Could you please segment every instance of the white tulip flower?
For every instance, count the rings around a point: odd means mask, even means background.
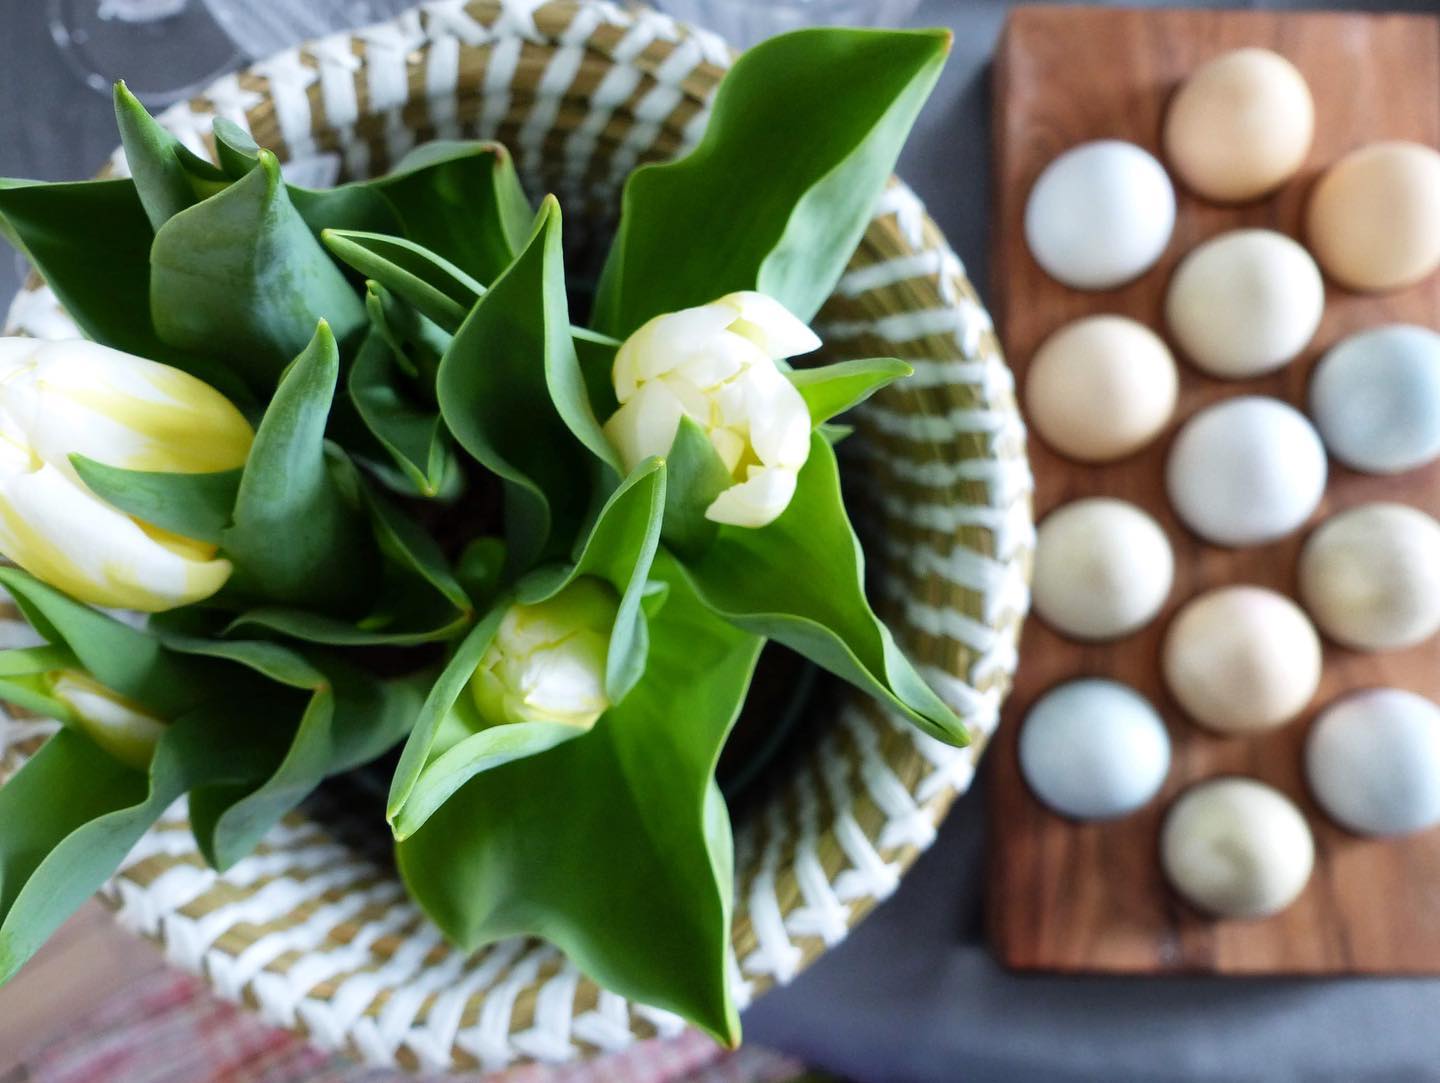
[[[97,497],[81,480],[69,457],[77,453],[105,465],[122,469],[184,473],[222,471],[244,465],[254,434],[241,412],[210,386],[179,370],[84,340],[45,342],[23,338],[0,338],[0,554],[49,584],[87,603],[155,612],[198,601],[216,593],[232,573],[229,561],[217,558],[215,547],[140,522]]]
[[[51,676],[51,694],[73,711],[75,725],[99,746],[124,764],[139,770],[148,768],[156,744],[166,728],[165,723],[146,712],[141,706],[101,684],[84,672],[65,670]]]
[[[785,510],[794,494],[799,471],[808,457],[812,422],[804,400],[775,362],[814,350],[822,344],[815,334],[776,300],[758,292],[731,293],[707,305],[654,317],[628,338],[618,350],[612,371],[619,408],[603,428],[629,470],[651,455],[665,455],[673,445],[682,416],[688,416],[701,427],[735,482],[707,507],[706,517],[718,523],[755,528],[770,524]]]
[[[521,722],[551,722],[589,729],[610,705],[605,689],[606,660],[619,602],[618,594],[606,583],[593,577],[579,577],[550,599],[534,604],[513,604],[505,613],[494,638],[470,682],[473,699],[483,721],[493,725]]]

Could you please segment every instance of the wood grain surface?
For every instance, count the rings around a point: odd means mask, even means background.
[[[1326,642],[1323,684],[1303,719],[1251,739],[1214,736],[1190,723],[1162,687],[1158,662],[1162,633],[1178,607],[1202,590],[1228,583],[1262,584],[1294,596],[1297,554],[1311,529],[1338,510],[1373,500],[1399,500],[1440,516],[1440,465],[1386,479],[1361,476],[1334,463],[1325,501],[1303,530],[1274,544],[1234,551],[1203,543],[1180,524],[1163,494],[1163,458],[1180,423],[1211,402],[1243,394],[1271,394],[1305,410],[1307,379],[1320,353],[1348,333],[1394,320],[1440,327],[1440,281],[1434,276],[1414,288],[1379,297],[1355,295],[1327,283],[1326,312],[1318,334],[1299,361],[1265,378],[1226,383],[1205,376],[1182,360],[1179,409],[1164,435],[1146,450],[1118,464],[1088,468],[1062,459],[1031,433],[1037,517],[1076,497],[1106,495],[1133,501],[1159,518],[1176,549],[1176,581],[1164,613],[1142,632],[1110,645],[1076,645],[1032,618],[1023,637],[1019,675],[1000,735],[988,755],[991,814],[987,916],[995,952],[1009,966],[1063,971],[1273,973],[1440,973],[1440,828],[1399,841],[1361,840],[1330,823],[1307,792],[1302,773],[1302,742],[1317,710],[1347,690],[1390,684],[1440,699],[1440,641],[1388,655],[1361,655]],[[1269,227],[1300,238],[1303,204],[1318,173],[1351,149],[1382,138],[1440,144],[1440,17],[1157,11],[1035,7],[1012,13],[995,65],[996,228],[992,291],[1003,343],[1020,380],[1042,339],[1071,319],[1101,312],[1126,314],[1160,331],[1164,289],[1177,260],[1202,240],[1236,227]],[[1065,148],[1106,136],[1133,141],[1157,154],[1165,102],[1188,71],[1224,50],[1247,45],[1267,46],[1290,58],[1306,76],[1316,100],[1316,141],[1301,175],[1269,200],[1236,209],[1211,206],[1181,192],[1176,231],[1161,263],[1128,287],[1097,293],[1075,292],[1047,278],[1025,249],[1022,226],[1025,199],[1040,170]],[[1156,852],[1162,815],[1179,791],[1224,773],[1254,776],[1297,800],[1315,832],[1318,862],[1306,891],[1286,912],[1262,921],[1214,921],[1192,911],[1166,888]],[[1047,812],[1032,798],[1018,772],[1015,743],[1020,720],[1039,694],[1067,678],[1101,675],[1127,682],[1149,697],[1166,719],[1175,753],[1163,794],[1134,816],[1109,824],[1077,825]]]

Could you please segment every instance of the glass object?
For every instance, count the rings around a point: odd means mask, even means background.
[[[132,91],[149,106],[161,106],[192,95],[243,60],[233,41],[197,0],[46,0],[49,32],[66,64],[87,85],[108,97],[116,80],[125,79]]]
[[[898,27],[904,25],[918,8],[920,0],[655,0],[657,7],[665,13],[683,21],[714,32],[735,48],[744,49],[774,35],[808,26],[833,25],[864,27]]]

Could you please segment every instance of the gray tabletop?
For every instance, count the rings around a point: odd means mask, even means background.
[[[1073,979],[1010,976],[995,965],[982,945],[980,904],[984,812],[981,793],[959,801],[931,851],[924,855],[893,898],[792,985],[767,995],[745,1015],[746,1036],[863,1083],[949,1083],[956,1080],[1065,1081],[1226,1080],[1440,1080],[1440,980],[1339,980]],[[1000,0],[927,0],[913,20],[918,25],[948,25],[957,32],[953,58],[911,141],[901,167],[984,290],[991,164],[988,160],[988,64],[1008,5]],[[111,106],[56,61],[39,0],[0,1],[0,175],[52,179],[87,177],[115,142]],[[0,299],[11,295],[19,279],[12,259],[0,253]],[[1434,11],[1440,0],[1394,1],[1351,6]]]

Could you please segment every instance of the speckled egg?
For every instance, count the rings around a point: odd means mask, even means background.
[[[1181,430],[1173,444],[1166,465],[1166,489],[1177,514],[1202,538],[1223,546],[1259,545],[1279,538],[1299,528],[1318,505],[1324,493],[1327,470],[1324,449],[1314,428],[1302,414],[1276,398],[1246,396],[1222,401],[1197,413]]]
[[[1025,211],[1024,228],[1028,246],[1043,270],[1062,283],[1078,289],[1097,290],[1112,288],[1139,276],[1159,259],[1169,240],[1175,220],[1175,193],[1163,168],[1153,156],[1135,144],[1114,140],[1101,140],[1080,145],[1060,155],[1043,170],[1031,191]]]
[[[1372,144],[1354,151],[1332,166],[1315,186],[1307,210],[1308,243],[1326,272],[1341,284],[1361,291],[1388,291],[1417,283],[1440,266],[1440,153],[1422,144],[1396,141]]]
[[[1175,890],[1195,907],[1220,917],[1249,919],[1265,917],[1285,909],[1300,895],[1309,879],[1314,864],[1314,841],[1309,828],[1295,804],[1273,787],[1248,778],[1229,777],[1203,782],[1186,791],[1171,806],[1162,825],[1160,845],[1163,871]]]
[[[1246,202],[1271,192],[1297,173],[1309,150],[1314,130],[1314,107],[1308,84],[1295,66],[1277,53],[1261,48],[1241,48],[1220,55],[1195,70],[1183,83],[1167,109],[1163,139],[1166,158],[1184,185],[1202,197],[1221,203]]]
[[[1353,334],[1332,348],[1318,365],[1310,386],[1311,413],[1326,445],[1334,456],[1355,469],[1376,474],[1398,473],[1417,468],[1440,456],[1440,335],[1423,327],[1393,324]]]
[[[1226,232],[1197,246],[1183,259],[1170,280],[1165,301],[1166,321],[1180,350],[1204,372],[1223,379],[1245,379],[1273,371],[1292,361],[1305,347],[1318,329],[1324,306],[1324,286],[1318,267],[1307,251],[1287,236],[1270,230],[1248,229]]]
[[[1164,725],[1153,706],[1134,690],[1116,681],[1093,679],[1070,681],[1049,691],[1030,708],[1019,734],[1019,759],[1021,771],[1038,800],[1060,814],[1082,820],[1112,819],[1127,814],[1146,804],[1162,787],[1170,762],[1170,742]]]
[[[1298,574],[1301,599],[1322,630],[1337,642],[1356,649],[1374,651],[1399,649],[1419,644],[1440,630],[1440,523],[1422,511],[1397,503],[1377,502],[1358,506],[1331,517],[1311,535],[1301,552]]]
[[[1305,746],[1305,766],[1309,784],[1318,803],[1336,822],[1358,834],[1392,836],[1417,831],[1440,823],[1440,707],[1424,697],[1394,688],[1381,688],[1352,693],[1326,709],[1313,725]]]
[[[1280,726],[1298,716],[1318,688],[1322,666],[1320,638],[1302,610],[1285,596],[1264,588],[1243,585],[1217,588],[1193,599],[1184,606],[1167,629],[1162,652],[1163,676],[1173,696],[1190,717],[1209,728],[1226,733],[1248,733]]]
[[[1025,384],[1027,417],[1042,438],[1062,454],[1082,462],[1110,462],[1135,452],[1155,438],[1169,420],[1176,402],[1178,378],[1174,360],[1162,340],[1142,324],[1122,316],[1100,315],[1071,322],[1052,334],[1034,355]]]
[[[1050,513],[1039,526],[1034,560],[1033,603],[1037,614],[1058,631],[1076,639],[1096,641],[1120,638],[1137,630],[1158,615],[1170,591],[1174,569],[1173,551],[1160,525],[1134,504],[1114,499],[1094,498],[1072,502]]]

